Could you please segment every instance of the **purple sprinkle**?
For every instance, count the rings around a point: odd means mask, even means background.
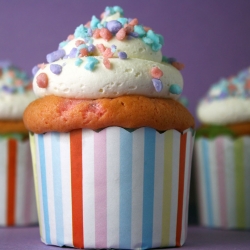
[[[36,65],[36,67],[35,65],[32,69],[32,72],[33,76],[37,73],[40,68]]]
[[[127,54],[124,52],[119,52],[118,55],[120,59],[127,59]]]
[[[113,20],[106,23],[108,24],[106,26],[108,30],[112,33],[117,33],[123,26],[120,22],[116,20]]]
[[[163,84],[162,84],[161,80],[154,78],[152,80],[154,87],[157,92],[161,92],[163,88]]]
[[[139,37],[138,33],[134,32],[130,32],[132,33],[129,33],[129,35],[135,38],[138,38]]]
[[[88,52],[93,52],[95,50],[95,46],[92,44],[87,47]]]
[[[69,58],[75,58],[78,54],[78,49],[76,48],[72,48],[72,49],[69,54]]]
[[[58,75],[62,72],[62,66],[57,64],[51,64],[50,67],[51,72]]]
[[[2,90],[7,93],[14,93],[15,91],[15,89],[7,86],[5,84],[3,87],[2,85]]]
[[[87,33],[88,36],[91,37],[92,37],[93,33],[91,28],[88,28]]]
[[[46,56],[47,62],[49,63],[59,60],[59,59],[64,57],[65,55],[65,50],[61,49],[56,51],[55,51],[51,53]]]

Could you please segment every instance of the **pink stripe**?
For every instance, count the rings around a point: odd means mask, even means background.
[[[226,215],[227,217],[226,206],[226,191],[225,174],[225,170],[224,153],[223,138],[218,138],[216,141],[216,153],[218,172],[218,187],[220,210],[221,225],[224,227],[227,227],[227,222]]]
[[[106,179],[107,181],[106,164],[107,157],[106,154],[106,130],[102,130],[101,132],[94,134],[94,152],[95,182],[95,228],[96,248],[101,248],[107,245],[107,186]]]

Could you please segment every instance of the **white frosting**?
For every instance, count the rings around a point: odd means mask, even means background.
[[[19,93],[9,94],[2,92],[0,92],[0,119],[3,120],[18,120],[22,119],[22,116],[25,109],[28,105],[28,104],[34,100],[35,100],[35,96],[33,92],[32,90],[23,93]]]
[[[213,102],[202,101],[198,107],[197,111],[197,115],[200,121],[205,124],[224,125],[243,122],[248,121],[250,121],[250,99],[247,99],[232,97],[222,100],[213,101]]]

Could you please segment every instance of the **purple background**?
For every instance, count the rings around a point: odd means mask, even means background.
[[[126,17],[137,17],[140,23],[151,27],[154,31],[163,35],[165,39],[163,50],[163,55],[174,57],[185,64],[186,68],[182,71],[185,84],[183,94],[190,100],[189,108],[193,114],[198,101],[206,92],[210,84],[214,83],[222,77],[229,77],[250,65],[250,0],[211,0],[207,1],[195,0],[161,0],[147,1],[143,0],[129,1],[106,0],[98,1],[72,0],[48,0],[44,1],[26,0],[0,0],[0,59],[8,59],[30,73],[33,66],[41,62],[45,62],[46,54],[57,49],[58,44],[72,34],[77,26],[90,20],[92,15],[100,16],[106,6],[120,5],[124,10]]]

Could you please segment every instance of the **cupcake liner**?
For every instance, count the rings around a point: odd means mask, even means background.
[[[215,227],[229,229],[250,229],[250,192],[249,194],[250,186],[249,178],[250,174],[250,136],[245,136],[234,139],[229,138],[231,137],[220,136],[213,140],[202,138],[198,139],[195,143],[195,166],[198,194],[198,207],[200,223],[204,226],[211,227]]]
[[[33,177],[31,160],[29,140],[23,141],[12,139],[0,139],[0,146],[1,157],[0,162],[0,226],[21,226],[38,223],[36,204],[35,201],[35,197]]]
[[[53,132],[42,134],[30,134],[30,138],[32,147],[35,179],[37,190],[41,239],[45,244],[81,248],[116,248],[125,249],[148,248],[168,246],[181,246],[186,239],[191,157],[193,145],[193,133],[190,128],[182,134],[174,130],[167,131],[161,134],[150,128],[141,128],[131,132],[119,127],[110,127],[97,132],[87,129],[75,130],[69,133],[59,133]]]

